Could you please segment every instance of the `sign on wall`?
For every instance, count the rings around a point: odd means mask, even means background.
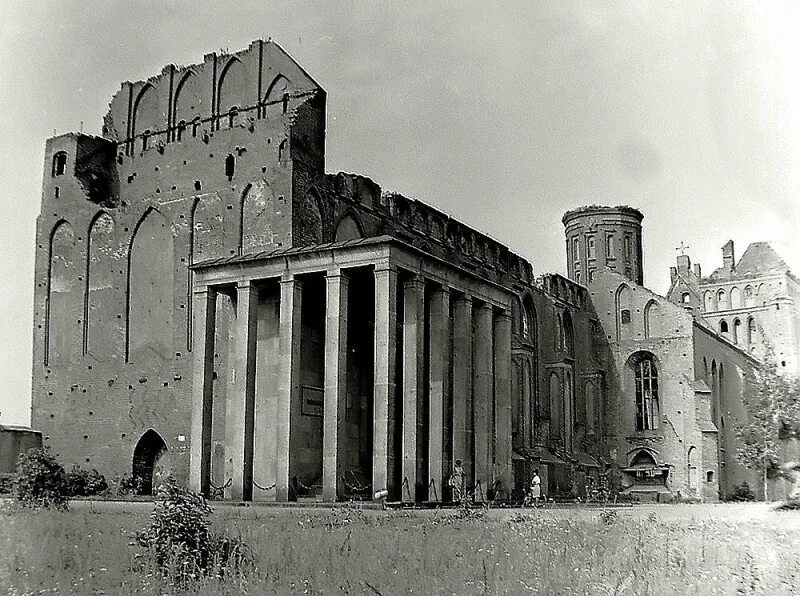
[[[301,414],[308,416],[324,417],[324,391],[320,388],[308,386],[301,386]]]

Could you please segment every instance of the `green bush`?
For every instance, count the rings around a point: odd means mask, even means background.
[[[202,495],[187,490],[175,484],[174,480],[168,479],[158,490],[158,498],[148,527],[136,533],[136,544],[147,549],[164,577],[183,588],[194,578],[212,573],[222,575],[231,570],[240,570],[251,563],[252,557],[249,549],[240,539],[214,534],[210,531],[210,515],[212,510]]]
[[[73,497],[94,496],[108,491],[108,484],[104,476],[95,469],[89,470],[82,469],[76,463],[71,471],[66,474],[66,480],[69,496]]]
[[[69,490],[64,469],[45,449],[33,448],[19,455],[14,482],[14,490],[17,501],[24,507],[35,509],[52,508],[66,511],[69,494]]]
[[[746,481],[741,484],[735,486],[733,491],[729,497],[728,501],[755,501],[756,497],[753,491],[749,486],[749,485]]]

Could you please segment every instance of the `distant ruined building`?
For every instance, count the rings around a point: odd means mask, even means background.
[[[701,314],[706,288],[731,294],[732,276],[695,281],[681,259],[668,299],[643,287],[642,213],[629,207],[585,207],[564,215],[569,274],[534,276],[531,264],[487,236],[418,200],[384,192],[368,177],[325,173],[326,92],[274,42],[257,41],[238,54],[208,54],[200,65],[167,67],[149,81],[125,82],[112,100],[100,137],[70,133],[47,140],[41,214],[37,226],[32,422],[61,461],[93,466],[107,476],[133,474],[148,492],[168,472],[195,490],[236,500],[288,500],[296,477],[316,497],[333,502],[387,488],[390,500],[433,501],[449,499],[447,480],[456,459],[463,461],[468,488],[479,498],[520,494],[537,468],[548,496],[576,498],[607,481],[614,490],[654,499],[682,496],[713,502],[753,475],[734,462],[733,426],[759,361],[743,341],[751,314],[758,334],[773,326],[759,308],[794,311],[796,288],[769,291],[769,302],[725,318],[729,331],[721,330],[719,297]],[[782,350],[796,368],[797,326]]]

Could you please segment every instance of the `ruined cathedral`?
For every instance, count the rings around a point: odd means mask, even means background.
[[[796,279],[779,262],[765,274],[748,252],[736,266],[731,245],[722,268],[706,279],[681,255],[667,298],[643,286],[642,213],[632,207],[581,207],[563,216],[568,274],[535,275],[532,264],[488,236],[418,200],[386,192],[366,176],[325,172],[326,92],[275,42],[256,41],[240,53],[211,53],[195,66],[168,66],[147,81],[124,82],[110,104],[100,137],[71,133],[48,139],[36,249],[32,422],[59,460],[96,468],[108,477],[132,474],[145,494],[166,473],[205,495],[236,500],[286,501],[304,486],[304,499],[344,500],[387,489],[390,500],[413,502],[450,500],[448,478],[457,459],[463,463],[468,490],[479,500],[519,495],[537,469],[548,497],[582,498],[599,485],[644,499],[722,499],[753,474],[735,462],[735,430],[765,337],[786,327],[782,360],[796,371],[799,337]]]

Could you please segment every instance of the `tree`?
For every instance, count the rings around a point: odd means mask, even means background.
[[[800,385],[797,378],[782,372],[778,366],[771,346],[767,346],[763,362],[755,371],[755,377],[752,392],[745,392],[744,402],[747,412],[747,419],[736,426],[736,435],[739,442],[736,452],[737,461],[746,467],[760,472],[765,499],[769,501],[768,490],[768,471],[777,469],[782,463],[782,443],[790,436],[796,434],[796,429],[800,429]]]

